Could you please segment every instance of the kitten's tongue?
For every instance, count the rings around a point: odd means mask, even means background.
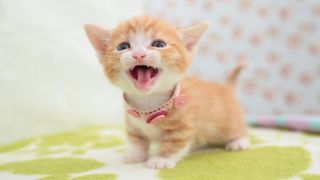
[[[153,68],[145,66],[138,66],[131,70],[130,69],[130,74],[132,78],[134,81],[135,86],[139,89],[144,91],[150,89],[150,88],[153,84],[158,73],[158,69]]]
[[[151,77],[152,70],[149,68],[138,68],[137,71],[137,79],[138,83],[148,83],[150,81]]]

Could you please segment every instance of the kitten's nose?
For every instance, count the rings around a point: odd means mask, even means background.
[[[132,55],[135,60],[139,61],[143,61],[146,56],[146,53],[143,51],[136,51],[135,53],[134,51]]]

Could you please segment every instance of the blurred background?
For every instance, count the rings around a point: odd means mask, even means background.
[[[134,0],[116,0],[112,1],[100,0],[27,0],[0,0],[0,144],[49,132],[65,130],[87,125],[114,123],[123,123],[123,116],[121,92],[107,81],[83,30],[83,24],[92,23],[112,28],[121,21],[137,15],[147,14],[163,18],[181,27],[190,25],[200,20],[208,20],[211,24],[209,30],[201,41],[197,55],[190,69],[190,74],[195,74],[204,79],[223,82],[227,74],[238,62],[249,61],[249,66],[242,74],[238,85],[239,97],[244,107],[250,115],[279,115],[287,114],[320,116],[320,4],[318,0],[213,0]]]

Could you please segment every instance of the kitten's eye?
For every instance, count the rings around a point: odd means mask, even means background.
[[[123,42],[119,44],[117,48],[118,51],[123,51],[121,50],[129,49],[130,48],[130,44],[126,42]]]
[[[156,40],[154,41],[153,41],[151,45],[154,47],[160,48],[164,48],[166,45],[166,43],[162,40]]]

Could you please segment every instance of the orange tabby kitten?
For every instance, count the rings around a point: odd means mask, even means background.
[[[191,27],[178,29],[164,21],[146,16],[133,18],[120,24],[112,31],[93,25],[86,25],[85,29],[89,39],[96,51],[106,74],[112,83],[120,87],[123,91],[126,104],[126,128],[129,144],[129,149],[123,160],[128,163],[135,163],[147,161],[147,166],[151,168],[172,168],[191,150],[213,143],[224,144],[227,150],[241,150],[250,148],[250,143],[246,135],[246,129],[244,112],[235,97],[233,86],[242,66],[237,67],[229,77],[227,85],[199,80],[198,78],[184,76],[190,63],[196,46],[209,25],[205,21]],[[156,153],[149,158],[149,148],[151,143],[156,145]]]

